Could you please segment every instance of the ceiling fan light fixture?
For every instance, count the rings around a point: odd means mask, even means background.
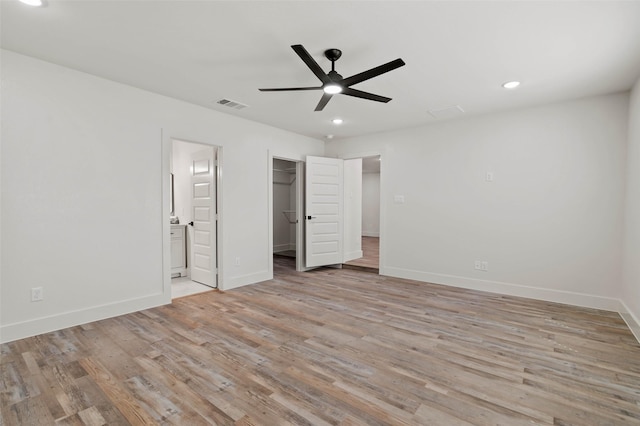
[[[342,86],[336,83],[330,83],[323,86],[323,91],[328,94],[332,94],[330,95],[341,93],[343,89]]]
[[[517,87],[521,84],[519,81],[508,81],[510,82],[505,82],[502,86],[503,88],[508,89],[513,89]]]
[[[338,125],[342,124],[343,123],[343,119],[339,118],[334,118],[332,121],[333,124]]]

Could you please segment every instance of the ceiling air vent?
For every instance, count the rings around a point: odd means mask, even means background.
[[[461,115],[465,112],[460,105],[456,105],[452,106],[449,106],[441,108],[429,110],[428,112],[433,118],[438,119],[446,119],[455,117]]]
[[[219,104],[233,109],[240,110],[245,108],[249,106],[232,100],[226,99],[222,99],[216,102]]]

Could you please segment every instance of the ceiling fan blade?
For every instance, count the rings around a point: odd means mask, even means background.
[[[321,90],[322,86],[318,87],[304,87],[284,88],[260,88],[257,90],[262,91],[293,91],[314,90]]]
[[[345,87],[341,93],[345,95],[361,98],[374,101],[386,103],[392,99],[390,98],[362,91],[348,87]]]
[[[324,93],[322,97],[317,105],[315,109],[315,111],[322,111],[333,95],[331,94]]]
[[[382,74],[396,69],[405,65],[405,62],[400,58],[393,61],[387,63],[352,76],[346,78],[341,81],[341,84],[346,87],[353,85],[372,78]]]
[[[315,60],[311,56],[305,48],[301,45],[291,45],[292,48],[318,78],[324,83],[328,83],[331,81],[327,74],[326,74]]]

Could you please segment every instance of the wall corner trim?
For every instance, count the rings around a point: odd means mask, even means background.
[[[346,252],[344,255],[344,262],[342,263],[347,262],[353,260],[358,259],[363,257],[363,251],[361,250],[357,250],[350,252]]]
[[[225,291],[248,285],[270,280],[273,279],[273,273],[270,274],[268,270],[255,273],[239,276],[234,277],[230,277],[226,279],[224,287],[219,290]]]
[[[635,337],[639,344],[640,342],[640,320],[636,317],[621,299],[621,308],[618,312],[629,328]]]

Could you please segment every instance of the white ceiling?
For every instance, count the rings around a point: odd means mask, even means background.
[[[333,133],[335,139],[436,122],[428,111],[460,104],[465,116],[627,90],[640,75],[640,1],[231,1],[144,0],[128,1],[74,1],[46,0],[46,7],[33,8],[12,0],[1,0],[1,35],[3,48],[224,112],[317,138]],[[316,86],[320,83],[290,47],[301,43],[327,72],[331,64],[322,54],[328,48],[340,48],[344,54],[335,67],[345,77],[401,57],[408,65],[353,87],[393,98],[387,105],[337,94],[322,112],[313,112],[322,92],[318,91],[265,93],[256,90],[260,87]],[[246,109],[236,111],[215,104],[223,97],[249,105]],[[510,91],[500,88],[503,81],[522,80],[521,88]],[[344,118],[344,125],[334,126],[330,122],[333,117]]]

